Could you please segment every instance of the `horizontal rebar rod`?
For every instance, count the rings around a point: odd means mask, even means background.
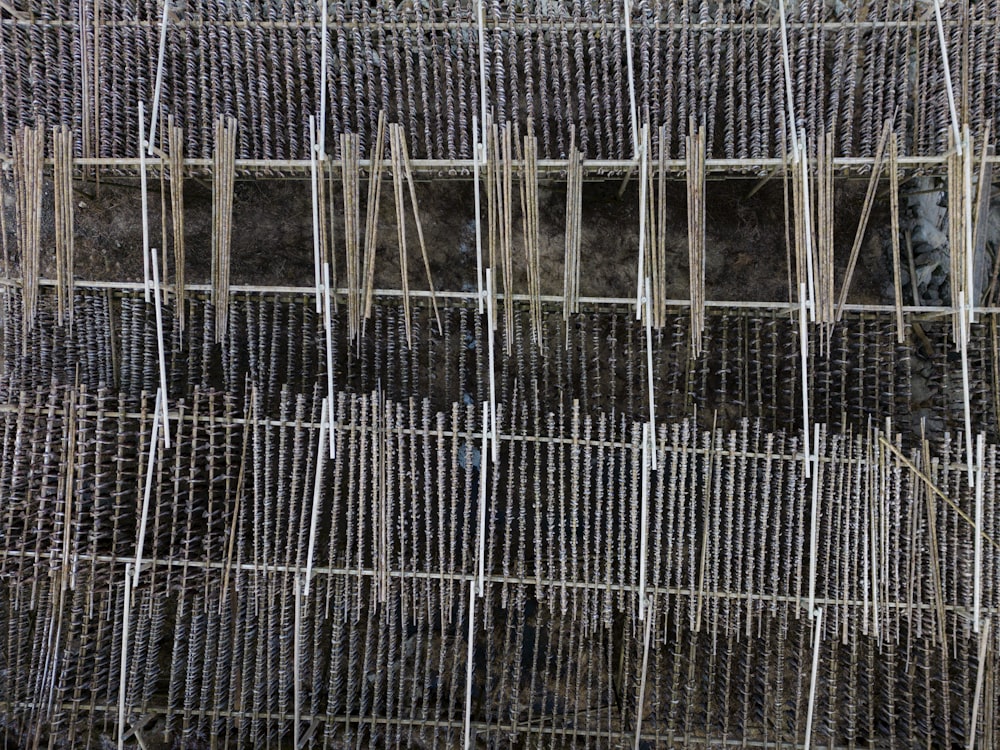
[[[299,428],[316,432],[324,427],[341,432],[369,432],[373,429],[368,425],[342,423],[336,420],[329,424],[307,420],[288,420],[234,417],[224,419],[214,415],[195,415],[189,412],[167,410],[170,422],[239,426],[247,425],[286,428]],[[622,441],[498,432],[491,433],[498,442],[522,443],[636,450],[632,443]],[[658,439],[658,453],[668,455],[675,453],[686,455],[708,455],[725,458],[754,459],[767,459],[775,461],[798,462],[803,460],[803,453],[769,453],[699,447],[692,444],[688,447],[676,449],[665,439]],[[383,427],[378,431],[382,434],[401,435],[466,440],[473,442],[481,438],[481,432],[428,429],[412,427]],[[0,404],[0,414],[22,414],[37,417],[66,417],[65,409],[43,406],[36,407],[14,403]],[[77,409],[73,412],[77,417],[140,420],[144,414],[134,411]],[[876,466],[867,461],[856,458],[824,456],[815,457],[822,464],[829,466]],[[939,467],[961,472],[967,471],[969,465],[960,461],[952,461],[945,464],[939,463]]]
[[[784,162],[778,158],[709,158],[705,160],[706,173],[727,174],[753,171],[762,175],[782,166]],[[308,178],[312,163],[310,159],[235,159],[235,168],[238,173],[268,172],[300,172],[303,179]],[[475,165],[473,159],[413,159],[410,167],[415,174],[443,177],[454,171],[454,177],[472,177]],[[581,168],[586,178],[597,179],[621,176],[635,167],[636,161],[627,159],[592,159],[581,162]],[[74,166],[140,171],[139,157],[79,157],[73,159]],[[836,172],[869,172],[876,163],[873,157],[837,157],[829,160],[828,166]],[[942,167],[946,164],[947,154],[899,156],[898,164],[901,169],[920,169]],[[569,165],[568,159],[538,159],[536,168],[540,175],[566,175]],[[182,164],[186,170],[203,172],[211,169],[212,160],[205,158],[186,158]],[[667,159],[663,161],[665,173],[683,176],[686,170],[686,159]],[[147,170],[166,169],[166,160],[157,161],[151,158],[146,160]],[[369,159],[361,159],[357,162],[363,175],[370,173],[373,161]],[[0,162],[5,170],[12,168],[12,157],[8,152],[1,152]],[[1000,164],[1000,155],[985,156],[986,163]],[[518,174],[524,166],[518,161],[512,161],[511,166],[514,173]],[[327,168],[339,169],[341,161],[329,160]],[[43,163],[50,167],[54,161],[48,157]],[[653,176],[659,175],[659,165],[653,167]],[[391,163],[383,159],[383,167],[388,169]]]
[[[464,721],[456,719],[400,718],[354,714],[331,715],[323,713],[298,712],[300,722],[314,722],[338,724],[350,723],[353,727],[369,725],[438,728],[450,728],[460,734],[464,728]],[[518,723],[471,721],[470,726],[476,731],[516,734],[603,738],[619,736],[626,740],[633,740],[634,732],[615,732],[587,729]],[[246,710],[186,708],[176,714],[210,718],[255,719],[267,721],[291,722],[297,714],[286,712]],[[778,741],[726,738],[705,738],[684,734],[684,746],[773,748]],[[65,702],[58,706],[61,710],[90,713],[117,713],[118,705]],[[38,708],[50,708],[50,704],[28,701],[0,701],[0,709],[30,710]],[[148,706],[143,704],[140,712],[144,715],[168,715],[167,706]],[[661,739],[658,733],[651,731],[641,735],[640,739],[652,741]],[[848,750],[847,746],[823,744],[826,750]],[[588,711],[600,710],[613,707],[597,706]],[[645,720],[655,725],[656,720]]]
[[[711,308],[787,312],[799,310],[799,302],[739,300],[705,300],[704,305]],[[295,296],[308,296],[314,293],[313,286],[231,284],[230,291],[234,294],[267,294]],[[140,291],[144,289],[143,282],[117,281],[74,281],[75,290]],[[955,313],[954,306],[903,305],[901,310],[917,319],[937,318]],[[580,296],[579,303],[588,306],[629,307],[634,305],[634,298]],[[860,313],[896,314],[896,306],[887,304],[844,304],[844,311]],[[436,298],[473,303],[478,303],[478,294],[475,290],[468,292],[434,290]],[[396,300],[404,295],[401,289],[376,289],[372,293],[377,297]],[[528,294],[507,294],[496,292],[497,300],[511,300],[518,303],[526,303],[531,299]],[[206,294],[211,292],[211,284],[185,284],[185,292]],[[668,299],[663,302],[667,308],[686,309],[691,305],[690,299]],[[1000,306],[979,306],[969,309],[980,315],[1000,314]],[[553,305],[563,305],[562,295],[540,295],[541,302]],[[431,298],[431,291],[410,289],[407,295],[413,298]],[[0,286],[19,288],[22,284],[19,279],[0,279]],[[53,287],[57,285],[56,279],[39,279],[39,285]],[[332,291],[339,297],[346,297],[348,290],[345,286]],[[172,284],[164,287],[173,292]]]
[[[476,572],[408,570],[313,566],[312,577],[374,578],[380,576],[403,580],[424,580],[475,584],[478,579]],[[704,597],[711,600],[744,602],[753,601],[807,607],[807,597],[787,594],[725,591],[693,588],[656,586],[646,584],[645,593],[660,596],[685,597]],[[538,576],[522,576],[484,573],[484,583],[514,585],[555,589],[560,588],[633,594],[639,591],[638,584],[550,579]],[[153,567],[160,570],[175,568],[206,570],[225,570],[228,565],[226,561],[215,561],[187,559],[176,561],[152,557],[138,559],[133,555],[127,556],[79,553],[73,556],[76,562],[118,565],[139,563],[147,575]],[[230,567],[250,573],[304,574],[304,566],[267,563],[241,562]],[[2,550],[0,558],[23,559],[37,563],[46,560],[61,559],[62,551],[43,552],[39,551]],[[927,603],[890,600],[882,600],[881,606],[899,610],[933,610],[937,607],[933,602]],[[815,597],[812,601],[818,606],[864,607],[872,604],[863,600]],[[945,611],[971,615],[970,608],[955,604],[944,604]],[[991,616],[1000,614],[1000,607],[981,607],[980,612]]]
[[[508,32],[533,31],[578,31],[605,32],[609,29],[625,30],[626,23],[612,23],[598,19],[589,20],[583,19],[562,20],[539,16],[534,18],[522,15],[510,20],[485,17],[484,28],[488,31]],[[937,27],[933,18],[926,20],[885,20],[799,22],[789,19],[785,26],[790,32],[831,33],[847,30],[869,31],[879,29],[933,30]],[[171,20],[170,29],[182,30],[203,28],[320,30],[323,20],[320,15],[308,20],[224,19],[195,20],[186,18]],[[736,32],[778,33],[779,23],[771,21],[718,23],[710,22],[658,22],[650,24],[632,21],[631,29],[637,31],[699,33]],[[469,20],[437,21],[385,21],[379,26],[386,31],[463,31],[475,34],[478,29],[475,17],[470,13]],[[78,28],[78,21],[66,19],[22,18],[0,19],[0,25],[42,28]],[[102,20],[96,25],[99,30],[126,28],[160,29],[160,22],[153,20],[123,19]],[[944,28],[994,28],[997,24],[993,21],[977,19],[943,21]],[[371,27],[362,21],[337,22],[332,17],[327,25],[333,34],[341,29],[352,31]]]

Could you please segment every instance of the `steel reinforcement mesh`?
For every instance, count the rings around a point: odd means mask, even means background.
[[[635,154],[631,121],[630,77],[639,121],[651,123],[654,149],[674,158],[681,157],[690,119],[707,128],[709,158],[754,159],[783,157],[785,89],[777,6],[768,2],[595,1],[483,3],[482,55],[476,3],[329,0],[325,151],[339,155],[340,133],[358,133],[363,155],[373,146],[378,112],[403,125],[413,158],[470,159],[473,154],[472,120],[486,110],[495,122],[535,123],[541,157],[567,157],[572,128],[586,159],[631,159]],[[221,117],[237,119],[237,158],[309,159],[308,118],[321,112],[322,3],[292,1],[233,3],[189,0],[168,13],[159,116],[183,127],[185,155],[211,158],[214,123]],[[795,111],[810,143],[829,130],[836,133],[836,156],[873,156],[884,121],[893,121],[905,154],[934,155],[947,152],[950,118],[944,60],[933,15],[921,1],[871,0],[830,3],[815,1],[788,3],[787,35]],[[16,128],[26,125],[69,126],[76,131],[76,156],[135,159],[139,151],[138,101],[152,107],[160,47],[161,4],[148,0],[43,0],[20,12],[0,11],[0,134],[5,151]],[[941,3],[944,41],[963,119],[977,139],[988,124],[999,131],[997,99],[1000,78],[1000,6],[993,2]],[[659,143],[659,125],[666,124],[665,142]],[[481,92],[480,59],[487,91]]]
[[[192,298],[184,331],[169,323],[169,448],[161,432],[149,464],[157,378],[152,309],[140,294],[79,289],[72,331],[53,324],[51,295],[44,294],[23,355],[19,298],[9,293],[4,309],[0,492],[0,717],[9,742],[96,746],[115,739],[120,714],[126,745],[157,738],[179,746],[462,746],[465,734],[491,745],[607,746],[803,741],[811,704],[813,739],[826,745],[967,743],[980,673],[991,686],[997,631],[984,655],[971,616],[992,617],[1000,603],[1000,517],[995,506],[1000,454],[993,438],[984,443],[983,473],[969,485],[963,436],[942,429],[923,444],[896,429],[929,407],[927,420],[959,421],[949,403],[918,407],[906,385],[912,355],[896,344],[891,320],[849,314],[835,331],[829,359],[813,354],[812,405],[820,428],[807,478],[795,401],[799,389],[791,323],[785,316],[734,310],[709,315],[704,356],[690,360],[683,313],[655,340],[656,466],[644,468],[645,340],[628,311],[596,310],[575,316],[568,327],[553,313],[541,349],[519,311],[510,351],[497,361],[498,425],[485,451],[480,401],[489,398],[482,322],[474,309],[447,308],[439,335],[428,312],[415,307],[413,343],[406,346],[401,309],[379,304],[360,342],[346,341],[338,323],[332,460],[321,437],[326,358],[311,301],[272,294],[237,294],[222,345],[213,345],[213,308]],[[976,383],[989,379],[989,321],[983,318],[971,343]],[[987,742],[1000,709],[993,688],[979,691],[978,731]],[[992,415],[986,384],[978,386],[977,424],[986,431]],[[969,522],[981,506],[980,544]],[[819,640],[809,608],[822,610]]]

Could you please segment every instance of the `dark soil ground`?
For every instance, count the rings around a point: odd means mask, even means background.
[[[786,301],[789,297],[782,181],[775,178],[748,197],[758,183],[752,180],[709,181],[706,190],[707,239],[706,288],[708,300]],[[247,180],[235,183],[231,268],[233,284],[312,285],[313,279],[311,190],[309,180]],[[92,182],[76,183],[75,226],[75,276],[82,280],[142,280],[141,194],[136,180],[106,177],[98,187]],[[638,238],[638,188],[634,179],[620,198],[618,181],[586,183],[583,194],[581,295],[628,298],[634,295]],[[468,182],[423,182],[416,185],[420,214],[436,290],[469,291],[477,285],[473,186]],[[211,185],[199,179],[187,179],[183,188],[187,283],[209,282],[211,272]],[[540,185],[541,293],[562,295],[565,245],[565,183]],[[891,274],[879,229],[889,223],[885,205],[876,205],[866,236],[849,300],[861,303],[887,302],[884,281]],[[688,259],[685,184],[674,180],[667,187],[669,299],[688,298]],[[838,291],[846,266],[865,190],[864,182],[840,182],[837,191],[835,235]],[[396,214],[389,181],[379,206],[377,288],[400,288]],[[165,228],[161,222],[160,181],[152,178],[148,189],[151,245],[166,248],[172,265],[172,223],[167,195]],[[412,216],[407,217],[409,282],[412,289],[428,288]],[[42,263],[43,275],[53,277],[51,189],[45,189]],[[338,187],[333,196],[338,285],[344,285],[343,201]],[[515,206],[514,223],[515,289],[527,292],[519,206]],[[8,250],[15,257],[13,196],[8,181],[5,197]]]

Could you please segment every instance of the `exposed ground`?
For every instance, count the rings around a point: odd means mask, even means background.
[[[748,198],[756,183],[750,179],[707,183],[707,299],[714,300],[784,301],[789,297],[782,181],[773,179]],[[235,184],[231,282],[307,286],[313,283],[311,190],[309,180],[244,180]],[[76,278],[92,280],[141,280],[142,272],[141,196],[136,182],[122,178],[105,178],[98,188],[92,181],[76,183]],[[638,194],[634,179],[620,198],[618,181],[586,183],[583,198],[581,293],[585,296],[631,297],[634,293],[638,239]],[[418,183],[420,214],[436,289],[455,291],[476,288],[476,258],[473,188],[470,182]],[[184,209],[187,282],[208,282],[211,271],[211,185],[198,179],[185,180]],[[565,184],[543,184],[539,190],[542,294],[562,294],[565,212]],[[880,235],[888,221],[886,206],[877,205],[871,219],[849,300],[866,303],[885,302],[884,283],[890,270]],[[667,201],[668,218],[669,298],[688,298],[687,226],[684,182],[668,182]],[[837,195],[835,235],[838,288],[844,274],[864,193],[863,182],[840,182]],[[395,205],[389,188],[383,191],[380,213],[376,286],[384,288],[400,288]],[[162,228],[160,182],[153,179],[149,191],[151,245],[168,247],[168,260],[172,263],[172,223],[167,199],[165,236]],[[412,218],[408,222],[410,288],[428,288]],[[526,292],[520,213],[515,205],[514,222],[515,288]],[[343,263],[343,201],[338,189],[333,197],[337,262]],[[51,246],[54,229],[49,218],[43,229],[43,274],[53,276]],[[6,205],[8,245],[14,255],[13,203],[8,184]],[[334,270],[343,285],[343,267]],[[51,191],[46,190],[45,202],[51,203]]]

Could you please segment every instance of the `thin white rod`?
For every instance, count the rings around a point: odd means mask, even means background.
[[[482,446],[480,454],[479,498],[478,516],[477,557],[477,571],[476,592],[479,597],[484,596],[485,564],[486,509],[487,495],[487,460],[488,440],[490,433],[490,422],[489,403],[483,402],[483,415]]]
[[[805,284],[800,282],[799,307],[801,385],[802,397],[803,435],[804,445],[803,449],[805,478],[811,478],[810,457],[810,425],[808,371],[808,330],[806,316],[806,297]]]
[[[653,316],[651,298],[651,288],[650,279],[646,276],[645,283],[645,295],[646,317],[645,331],[646,343],[647,373],[647,387],[651,453],[650,454],[650,462],[652,470],[657,470],[656,440],[655,395],[654,386],[654,372],[652,348],[652,322]]]
[[[786,115],[788,122],[788,128],[792,141],[791,148],[794,160],[799,158],[799,152],[797,136],[797,125],[794,113],[794,100],[792,86],[792,78],[788,45],[784,0],[779,0],[779,18],[782,59],[785,83]]]
[[[811,674],[805,734],[804,743],[804,750],[809,750],[811,746],[812,725],[815,703],[815,696],[819,665],[820,645],[822,633],[822,619],[823,611],[820,607],[814,611],[814,637],[812,670]]]
[[[973,207],[974,195],[972,187],[972,165],[974,156],[972,146],[972,141],[968,124],[963,127],[965,150],[962,158],[963,174],[962,209],[964,217],[965,243],[966,284],[967,296],[966,301],[969,308],[967,320],[968,326],[975,322],[975,311],[973,306],[977,298],[975,287],[975,250],[973,242]]]
[[[300,735],[301,713],[300,709],[301,687],[301,671],[300,667],[301,653],[301,625],[302,591],[298,575],[294,578],[295,600],[294,626],[293,639],[293,747],[297,750],[300,746]]]
[[[138,586],[141,569],[151,495],[155,472],[160,423],[160,407],[163,396],[162,390],[157,390],[154,413],[144,486],[143,501],[140,516],[140,524],[137,536],[136,552],[132,584],[133,588]]]
[[[132,563],[125,563],[125,571],[123,593],[124,598],[123,605],[122,640],[119,673],[118,718],[118,735],[117,742],[118,750],[124,750],[124,736],[126,731],[125,722],[125,710],[127,679],[128,644],[129,634],[130,586],[130,580],[132,573]]]
[[[648,538],[647,533],[649,486],[649,464],[651,439],[650,434],[650,426],[647,422],[642,429],[641,487],[641,495],[639,555],[638,608],[638,620],[643,621],[645,616],[646,594],[646,563]]]
[[[327,395],[328,407],[326,424],[330,425],[333,420],[333,406],[335,402],[334,382],[332,320],[330,282],[330,262],[323,262],[324,317],[326,355]],[[335,458],[336,443],[334,435],[330,433],[329,440],[329,459]]]
[[[488,321],[488,331],[487,335],[488,343],[489,389],[489,411],[491,431],[495,432],[497,428],[496,421],[496,397],[495,374],[495,313],[492,303],[492,269],[487,268],[485,272],[486,282]],[[496,462],[499,458],[499,445],[494,439],[493,446],[492,460]],[[483,459],[485,460],[485,453]]]
[[[805,245],[810,321],[815,323],[815,309],[816,289],[814,272],[813,249],[812,222],[808,162],[808,155],[806,151],[806,140],[805,131],[803,130],[800,145],[801,156],[800,163],[802,174],[802,183]]]
[[[151,281],[150,272],[148,206],[148,196],[145,149],[147,144],[144,123],[145,117],[143,101],[138,101],[139,137],[140,183],[141,193],[141,222],[143,246],[144,281],[144,297],[146,302],[150,302],[150,287]]]
[[[880,633],[879,598],[879,560],[880,556],[879,531],[877,520],[876,504],[879,500],[879,493],[873,491],[869,496],[868,522],[870,534],[870,546],[871,600],[874,635],[878,641]]]
[[[944,76],[951,118],[956,150],[960,156],[963,152],[958,115],[956,107],[944,29],[939,0],[934,0],[934,6],[938,37],[942,58]]]
[[[779,301],[719,300],[705,299],[705,308],[791,312],[798,310],[798,302]],[[229,288],[233,294],[259,294],[305,296],[313,293],[314,286],[234,284]],[[145,285],[140,281],[74,280],[75,289],[114,290],[122,292],[141,291]],[[955,305],[903,305],[902,312],[918,316],[922,319],[942,318],[956,314]],[[634,297],[607,297],[581,296],[578,301],[583,305],[596,306],[601,305],[627,307],[634,305]],[[842,308],[848,312],[895,315],[896,305],[848,303]],[[433,293],[440,299],[476,301],[476,291],[438,291]],[[403,296],[401,289],[377,288],[372,291],[375,297],[397,299]],[[668,308],[688,309],[691,305],[691,298],[665,299],[664,303]],[[188,292],[208,295],[213,290],[210,284],[191,283],[184,286]],[[523,293],[505,294],[501,292],[497,295],[499,299],[518,302],[528,302],[532,296]],[[565,299],[563,294],[555,295],[539,295],[539,299],[545,304],[562,305]],[[1000,306],[979,306],[974,309],[979,314],[1000,314]],[[429,299],[432,293],[425,289],[410,289],[409,296],[414,298]],[[18,280],[0,278],[0,287],[17,287],[22,283]],[[41,287],[57,287],[57,280],[43,277],[38,282]],[[337,296],[346,296],[350,291],[346,286],[330,290]]]
[[[635,309],[636,320],[641,320],[643,308],[644,292],[644,284],[646,280],[645,263],[645,247],[647,199],[647,150],[648,126],[642,126],[642,141],[638,148],[640,164],[639,177],[639,232],[637,278]]]
[[[814,465],[812,480],[811,507],[810,536],[810,555],[808,593],[808,611],[811,617],[816,607],[815,587],[816,582],[818,563],[819,500],[819,490],[820,478],[818,469],[819,465],[818,457],[819,431],[819,425],[814,425],[815,435],[814,445],[817,449],[817,455],[812,458]]]
[[[629,91],[631,131],[633,146],[633,159],[640,159],[640,149],[635,84],[635,79],[633,57],[631,25],[631,0],[623,0],[627,70]]]
[[[319,148],[320,158],[325,160],[326,156],[325,147],[325,133],[327,102],[327,73],[329,40],[328,35],[328,0],[322,0],[321,47],[321,70],[320,83],[321,87],[320,98],[319,129]]]
[[[154,284],[154,302],[158,349],[158,359],[160,388],[161,394],[158,403],[162,413],[165,448],[170,448],[170,435],[168,409],[168,396],[166,372],[164,334],[159,272],[159,263],[156,248],[151,248],[151,261]]]
[[[475,587],[470,584],[469,603],[469,621],[467,643],[466,695],[465,697],[464,732],[464,749],[468,750],[472,747],[471,742],[472,684],[473,680],[474,658],[475,607],[476,597]]]
[[[321,312],[322,307],[321,296],[322,277],[321,254],[321,243],[319,209],[319,188],[318,183],[317,146],[314,117],[310,116],[309,121],[310,145],[310,159],[312,199],[313,247],[316,308],[317,313]]]
[[[968,338],[969,328],[967,318],[968,312],[964,290],[960,290],[959,295],[959,337],[961,361],[962,365],[963,399],[968,486],[973,489],[974,483],[972,420],[970,398],[970,378],[968,356]]]
[[[484,295],[482,242],[480,178],[480,160],[482,156],[482,147],[479,141],[478,124],[477,118],[473,114],[472,125],[474,148],[473,170],[474,174],[474,206],[476,230],[477,285],[478,297],[478,311],[481,316],[484,311]]]
[[[304,585],[304,595],[308,597],[310,588],[320,503],[322,491],[322,484],[324,463],[323,458],[329,421],[329,399],[324,397],[321,409],[321,419],[318,442],[316,468],[315,472],[313,493],[308,546]]]
[[[486,144],[488,128],[486,75],[485,56],[485,13],[483,0],[478,0],[476,13],[478,38],[480,93],[480,116],[479,125],[483,128],[479,143]]]
[[[150,131],[147,146],[149,155],[153,155],[162,87],[164,69],[165,51],[170,0],[163,0],[157,66],[153,97],[153,105],[151,115]]]
[[[642,720],[644,711],[645,693],[648,670],[648,662],[651,639],[652,625],[654,618],[654,597],[649,597],[647,604],[648,614],[644,628],[643,655],[637,707],[636,725],[634,743],[634,750],[639,750],[641,738]]]
[[[983,624],[979,645],[977,674],[970,725],[968,750],[974,750],[977,736],[977,722],[986,670],[988,666],[987,657],[989,652],[991,620],[987,617]]]
[[[979,633],[980,627],[982,580],[982,534],[985,470],[985,434],[980,432],[977,438],[975,503],[974,516],[975,525],[974,534],[974,565],[973,569],[974,579],[973,625],[973,632]]]

